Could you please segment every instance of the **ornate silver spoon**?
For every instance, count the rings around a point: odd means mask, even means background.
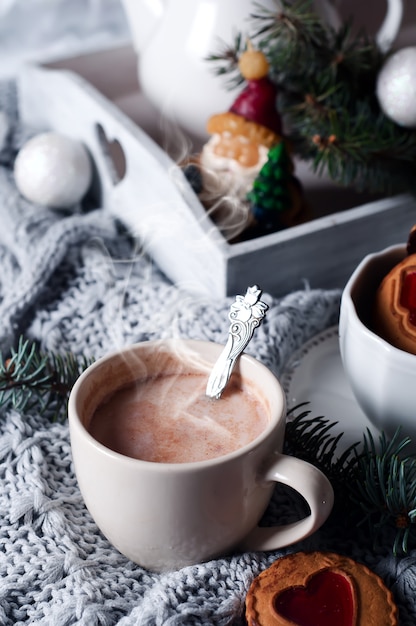
[[[261,323],[269,307],[263,302],[260,299],[262,292],[256,285],[248,288],[245,296],[237,295],[235,302],[231,305],[229,314],[228,316],[231,322],[227,343],[214,366],[207,383],[206,396],[219,399],[231,375],[233,369],[238,358],[246,347],[253,335],[254,331]]]

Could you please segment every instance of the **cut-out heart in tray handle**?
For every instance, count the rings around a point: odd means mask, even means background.
[[[123,180],[126,174],[126,158],[122,147],[118,139],[110,139],[108,138],[104,129],[101,124],[97,123],[96,128],[98,142],[105,161],[107,170],[113,185],[116,185]]]

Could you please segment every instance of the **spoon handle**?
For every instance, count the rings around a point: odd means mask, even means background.
[[[233,369],[238,358],[252,338],[255,329],[259,326],[265,315],[269,306],[260,300],[261,292],[256,285],[248,288],[245,296],[236,296],[235,302],[231,305],[229,314],[228,316],[231,322],[227,343],[214,366],[207,383],[206,396],[219,399],[231,375]]]

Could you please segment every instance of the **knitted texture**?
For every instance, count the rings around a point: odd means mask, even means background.
[[[387,546],[374,550],[363,530],[353,528],[347,536],[339,537],[332,518],[316,533],[305,541],[280,552],[236,554],[164,574],[154,574],[127,560],[102,536],[83,503],[73,469],[67,423],[52,423],[46,415],[2,409],[0,416],[0,625],[38,624],[42,626],[102,626],[243,624],[244,598],[253,577],[286,552],[301,549],[326,549],[342,552],[367,564],[381,575],[394,592],[401,611],[401,625],[415,625],[416,560],[413,552],[403,559],[393,559]],[[52,211],[23,201],[15,187],[12,172],[13,157],[30,130],[22,128],[16,113],[16,99],[13,84],[7,83],[0,89],[0,109],[7,114],[10,130],[0,153],[0,344],[3,352],[15,345],[20,334],[38,341],[43,350],[96,357],[133,342],[174,336],[225,342],[229,325],[228,312],[232,299],[212,300],[191,295],[172,285],[142,252],[125,230],[100,208],[84,213],[79,206],[66,213]],[[263,323],[257,330],[247,350],[279,375],[293,352],[314,335],[337,322],[340,292],[305,289],[278,299],[266,293],[262,296],[271,306]],[[298,504],[277,488],[264,518],[273,523],[287,520]]]

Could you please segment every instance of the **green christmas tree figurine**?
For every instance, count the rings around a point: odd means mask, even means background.
[[[284,141],[280,141],[269,150],[268,159],[261,169],[253,184],[252,190],[248,193],[247,198],[250,204],[251,212],[256,224],[255,228],[262,233],[272,232],[286,227],[303,203],[302,191],[299,183],[293,174],[293,164]]]

